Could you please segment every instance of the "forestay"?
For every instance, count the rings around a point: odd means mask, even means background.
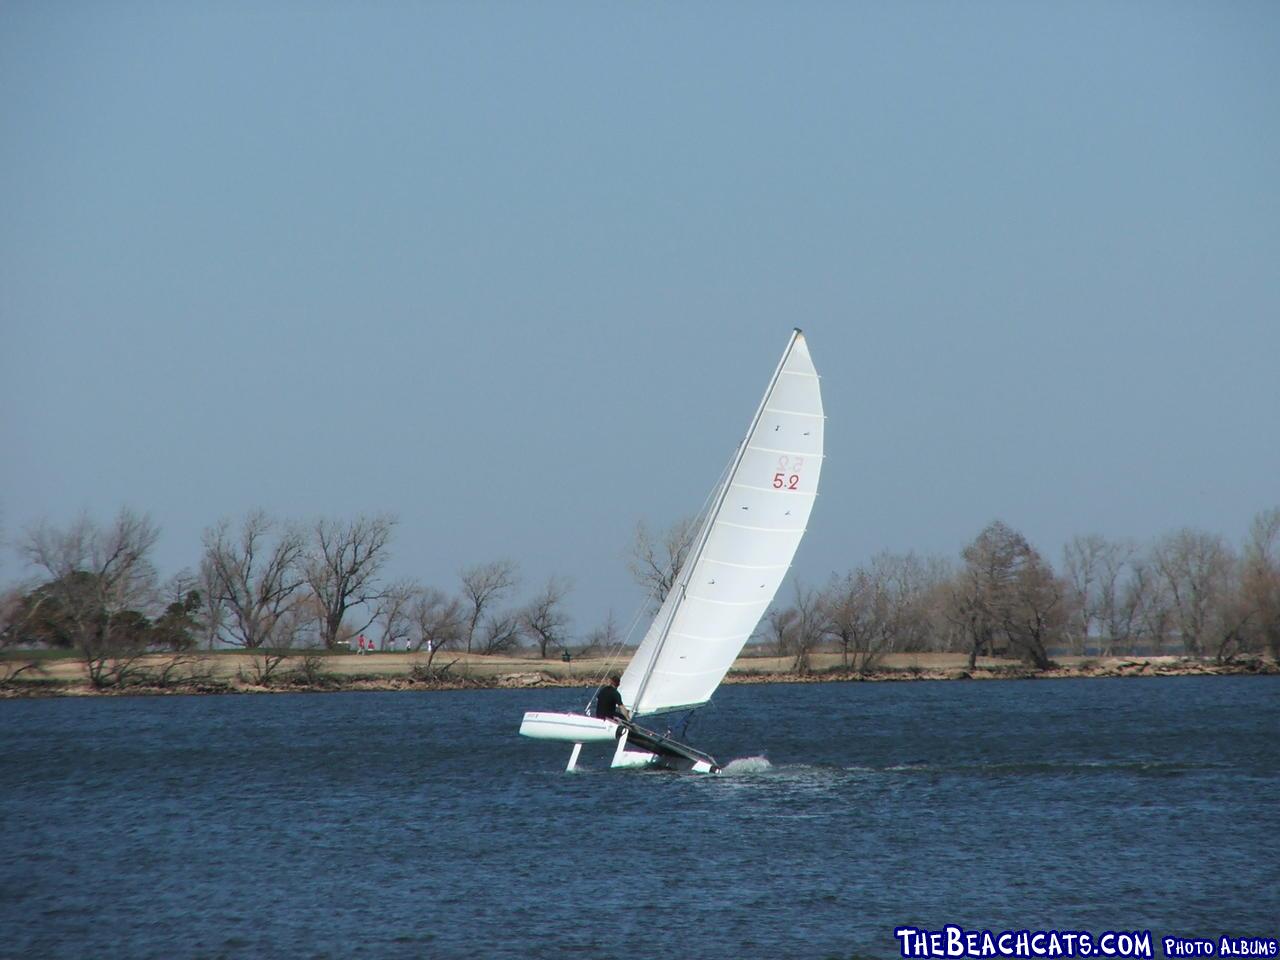
[[[636,714],[650,714],[697,706],[709,700],[770,605],[794,557],[816,497],[823,456],[823,413],[819,380],[802,333],[795,330],[723,485],[717,492],[677,580],[623,676],[620,687],[623,700]]]

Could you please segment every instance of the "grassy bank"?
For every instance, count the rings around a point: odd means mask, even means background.
[[[438,690],[484,688],[592,687],[611,670],[624,668],[626,661],[586,658],[567,662],[524,657],[438,654],[430,665],[425,654],[300,652],[277,660],[241,651],[219,651],[181,656],[152,654],[127,664],[117,681],[104,687],[91,684],[85,664],[76,657],[56,651],[7,652],[0,661],[0,697],[317,692],[364,690]],[[964,654],[896,654],[885,657],[872,668],[860,673],[844,665],[837,654],[814,654],[808,670],[797,672],[787,657],[739,657],[725,681],[729,683],[879,682],[941,680],[978,680],[1201,675],[1280,674],[1276,662],[1253,657],[1225,664],[1179,657],[1060,658],[1056,668],[1038,672],[1017,661],[982,657],[971,670]],[[13,670],[30,662],[32,666],[14,677]]]

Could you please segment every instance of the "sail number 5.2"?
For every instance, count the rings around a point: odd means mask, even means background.
[[[774,474],[772,483],[773,489],[797,490],[800,479],[800,472],[803,465],[803,458],[783,455],[778,458],[778,471]]]

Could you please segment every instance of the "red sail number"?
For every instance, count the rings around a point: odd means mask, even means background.
[[[783,455],[778,458],[779,471],[773,475],[773,489],[797,490],[800,478],[799,472],[803,466],[804,458],[799,456],[795,457],[793,463],[788,455]]]

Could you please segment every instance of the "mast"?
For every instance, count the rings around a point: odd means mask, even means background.
[[[736,473],[746,453],[748,443],[761,418],[784,367],[802,330],[796,326],[793,331],[725,477],[708,512],[706,520],[700,530],[694,549],[690,551],[681,569],[677,582],[671,589],[680,591],[670,610],[649,661],[641,678],[632,707],[633,715],[639,715],[643,698],[668,637],[672,625],[683,601],[694,568],[699,560],[712,531]]]

